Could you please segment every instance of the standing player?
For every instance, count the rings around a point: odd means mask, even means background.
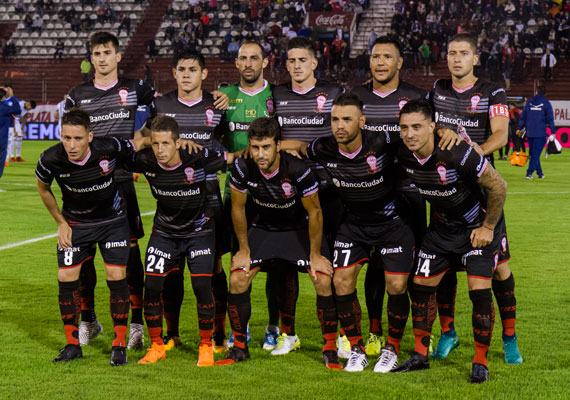
[[[92,246],[98,243],[105,264],[107,283],[110,290],[110,309],[115,333],[111,353],[111,366],[125,365],[127,361],[125,340],[129,310],[129,294],[125,271],[128,254],[129,230],[115,175],[119,163],[131,157],[135,148],[150,144],[148,139],[139,139],[137,143],[115,138],[96,138],[90,129],[89,114],[75,107],[62,117],[63,128],[61,135],[62,143],[52,146],[41,155],[36,168],[38,190],[45,206],[58,225],[59,304],[67,340],[67,344],[53,361],[69,361],[83,356],[79,340],[78,324],[80,309],[79,286],[80,271],[85,261],[92,257]],[[55,178],[62,191],[63,205],[60,211],[50,186]]]
[[[395,192],[393,188],[394,155],[400,142],[388,133],[361,132],[366,120],[362,112],[362,103],[354,94],[342,94],[334,100],[332,111],[332,126],[333,136],[314,140],[307,149],[308,157],[323,166],[330,175],[345,208],[346,213],[338,230],[334,244],[333,278],[336,304],[341,325],[351,345],[351,353],[345,368],[348,371],[362,371],[368,364],[368,359],[364,351],[360,325],[361,313],[356,291],[356,285],[358,274],[364,263],[368,262],[372,248],[377,252],[386,272],[386,279],[389,296],[388,309],[389,335],[387,344],[375,367],[375,372],[388,372],[397,365],[397,356],[410,309],[407,291],[407,280],[412,267],[415,242],[413,232],[397,213]]]
[[[240,76],[240,83],[219,89],[229,97],[231,103],[226,111],[226,118],[228,122],[228,129],[224,134],[223,143],[230,152],[237,152],[246,148],[248,144],[247,130],[254,119],[261,117],[272,117],[274,113],[274,105],[272,91],[273,85],[264,79],[263,72],[268,63],[261,46],[256,42],[244,42],[240,47],[235,60],[235,64]],[[266,350],[273,350],[276,346],[279,333],[279,311],[275,298],[279,285],[275,271],[269,270],[267,274],[266,287],[266,292],[269,320],[265,330],[265,336],[262,348]],[[225,222],[229,225],[231,221],[231,198],[230,181],[228,172],[224,193]],[[214,333],[215,344],[215,351],[223,351],[223,337],[220,330]],[[213,283],[215,290],[221,293],[222,285],[227,291],[227,282],[220,279]],[[225,324],[225,310],[218,306],[218,301],[216,307],[218,317],[217,321],[221,321],[222,315]],[[227,345],[233,345],[233,335],[231,335]]]
[[[375,40],[370,57],[370,68],[372,75],[372,81],[367,85],[354,88],[351,92],[360,98],[363,103],[363,112],[366,118],[364,129],[382,135],[398,135],[400,130],[398,118],[400,109],[410,100],[426,98],[427,92],[399,79],[399,72],[403,63],[399,42],[388,37],[380,37]],[[382,314],[385,286],[385,274],[387,274],[378,263],[378,253],[373,253],[366,272],[365,281],[365,294],[370,324],[370,333],[366,345],[366,353],[370,356],[378,356],[383,346],[382,327]],[[414,185],[397,163],[395,164],[398,212],[413,230],[418,246],[426,228],[426,216],[425,203]],[[388,290],[389,298],[390,305],[390,290]]]
[[[220,151],[220,144],[215,139],[215,132],[223,119],[223,111],[215,109],[215,102],[212,94],[203,91],[201,87],[208,74],[203,56],[197,52],[185,51],[177,54],[174,59],[173,66],[173,75],[176,80],[178,88],[171,92],[155,99],[155,114],[161,116],[168,116],[174,118],[178,124],[180,139],[189,140],[212,151]],[[216,325],[214,331],[215,342],[219,335],[222,347],[225,337],[225,328],[227,293],[227,281],[222,267],[221,256],[225,252],[222,238],[223,228],[221,197],[216,171],[207,176],[208,203],[216,224],[216,265],[213,276],[214,299],[216,306]],[[165,347],[168,351],[180,343],[179,332],[179,317],[184,294],[183,268],[178,272],[168,274],[164,283],[163,297],[167,327],[167,334],[164,338]],[[222,284],[215,284],[220,280]]]
[[[288,42],[286,66],[291,78],[291,82],[274,87],[273,92],[276,116],[282,129],[282,150],[297,150],[302,142],[306,144],[317,138],[331,135],[331,114],[332,102],[342,90],[338,85],[319,80],[315,76],[315,71],[318,65],[313,42],[303,37],[295,37]],[[331,249],[342,212],[342,206],[331,185],[330,179],[322,167],[309,159],[307,163],[311,168],[319,184],[324,226],[324,237]],[[286,335],[295,335],[294,325],[295,307],[299,292],[298,285],[298,276],[296,271],[289,270],[286,278],[287,296],[292,300],[287,302],[291,307],[286,311],[288,323],[284,325],[282,317],[282,330],[280,340],[277,347],[285,353],[293,342]]]
[[[7,152],[9,130],[10,120],[13,113],[18,113],[21,111],[19,103],[9,95],[6,89],[0,88],[0,162],[5,161],[6,152]],[[0,178],[2,177],[4,168],[7,163],[0,164]]]
[[[144,306],[144,313],[152,344],[145,357],[138,362],[144,364],[153,363],[165,357],[165,346],[162,337],[162,319],[163,307],[161,298],[166,277],[181,267],[180,259],[187,258],[193,289],[196,296],[200,339],[199,352],[197,365],[201,367],[212,366],[214,362],[211,337],[214,325],[214,302],[211,283],[216,252],[215,217],[210,202],[206,199],[212,194],[208,187],[208,176],[225,167],[226,163],[225,154],[206,148],[196,154],[190,154],[180,149],[179,126],[174,118],[167,116],[158,116],[152,122],[150,128],[151,133],[152,149],[136,154],[133,161],[132,169],[144,173],[150,185],[153,195],[157,200],[157,209],[154,220],[153,231],[148,244],[146,256],[146,272]],[[177,69],[185,65],[183,61],[178,64]],[[228,155],[229,162],[233,161],[233,155]]]
[[[451,267],[460,263],[466,268],[470,298],[473,304],[472,320],[475,345],[475,354],[472,366],[471,383],[480,383],[488,381],[487,353],[490,345],[494,319],[494,309],[490,282],[499,257],[498,253],[504,219],[502,211],[506,195],[506,184],[485,157],[481,156],[471,147],[464,142],[450,150],[440,150],[433,133],[435,124],[432,120],[432,109],[426,101],[410,101],[402,108],[400,119],[401,133],[405,146],[401,146],[398,156],[400,162],[421,193],[431,206],[430,224],[421,245],[414,282],[412,309],[415,340],[415,350],[410,358],[394,371],[404,372],[429,368],[428,350],[432,325],[435,319],[436,305],[435,293],[444,273]]]
[[[26,162],[21,158],[21,154],[23,135],[23,126],[21,126],[26,124],[27,120],[26,114],[30,111],[36,108],[36,101],[31,101],[17,100],[19,103],[21,111],[19,114],[13,114],[11,124],[8,141],[8,145],[6,157],[6,162]],[[9,96],[14,98],[12,85],[6,85],[2,88],[6,90]]]
[[[436,81],[429,98],[435,111],[435,122],[438,126],[447,127],[456,132],[469,143],[493,165],[493,152],[505,145],[508,139],[509,113],[505,91],[497,85],[474,76],[474,67],[478,61],[476,50],[476,39],[471,35],[464,33],[453,36],[449,41],[447,59],[452,78]],[[519,364],[523,361],[519,350],[515,331],[516,315],[515,281],[508,265],[510,255],[506,229],[506,225],[501,225],[505,230],[500,235],[499,265],[493,275],[492,287],[498,304],[503,327],[503,345],[505,362],[509,364]],[[457,281],[455,272],[451,271],[443,279],[437,294],[438,305],[442,334],[432,358],[444,358],[460,344],[454,327],[454,312]]]
[[[250,285],[260,268],[268,267],[266,262],[273,259],[283,260],[281,268],[309,270],[317,293],[317,311],[325,343],[323,350],[323,360],[328,369],[343,369],[336,356],[335,343],[337,324],[337,315],[332,294],[331,282],[332,268],[326,256],[326,243],[322,243],[322,216],[318,194],[318,184],[311,171],[304,162],[280,150],[280,127],[273,118],[257,118],[248,129],[250,159],[239,158],[235,160],[231,175],[233,225],[239,244],[239,250],[232,259],[228,305],[230,321],[235,340],[234,347],[218,365],[228,365],[249,359],[246,335],[246,327],[251,314]],[[252,196],[254,207],[254,217],[249,230],[245,210],[247,191]],[[296,350],[300,345],[296,336],[290,336],[292,343],[290,350]],[[277,347],[271,354],[280,354]]]

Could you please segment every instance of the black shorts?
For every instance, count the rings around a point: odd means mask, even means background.
[[[308,229],[284,231],[269,231],[258,227],[252,226],[248,231],[248,240],[250,248],[251,268],[260,267],[267,262],[271,260],[283,260],[297,266],[301,272],[305,272],[310,266],[310,242]],[[325,240],[322,240],[321,247],[321,254],[325,257],[330,259],[330,253]]]
[[[499,246],[502,238],[500,223],[495,227],[493,241],[488,246],[481,248],[472,248],[470,237],[472,229],[430,226],[425,236],[418,254],[417,266],[415,276],[421,279],[427,279],[445,273],[451,266],[466,270],[468,277],[491,279],[499,261]]]
[[[171,238],[163,236],[161,233],[153,232],[149,240],[145,256],[145,275],[152,276],[164,277],[170,273],[176,271],[180,271],[182,260],[186,257],[189,270],[192,276],[212,276],[215,257],[215,232],[212,230],[198,235],[185,238]]]
[[[387,274],[408,274],[412,271],[414,257],[415,241],[413,233],[403,220],[398,219],[375,225],[356,225],[344,222],[340,227],[334,244],[333,265],[334,269],[351,267],[369,262],[372,248],[377,252]]]
[[[119,193],[126,205],[128,224],[130,231],[130,240],[133,241],[144,237],[144,232],[137,199],[136,192],[133,181],[129,181],[117,182]]]
[[[130,250],[129,233],[129,228],[125,218],[120,219],[105,225],[94,227],[72,227],[72,247],[67,249],[57,248],[57,255],[59,268],[66,269],[77,267],[92,257],[91,250],[94,244],[98,244],[104,263],[109,266],[126,267],[127,262]]]

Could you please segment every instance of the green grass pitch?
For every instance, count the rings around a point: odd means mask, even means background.
[[[570,185],[568,176],[570,151],[542,160],[546,180],[524,180],[525,170],[498,160],[497,167],[509,184],[506,209],[512,257],[510,266],[515,275],[518,313],[517,333],[524,361],[522,365],[504,365],[500,321],[498,312],[489,358],[490,382],[481,386],[467,383],[474,351],[471,327],[471,304],[468,298],[465,274],[459,274],[456,323],[461,345],[447,360],[433,360],[430,370],[405,374],[374,374],[370,365],[362,374],[326,370],[320,360],[321,337],[315,309],[315,293],[307,276],[301,276],[296,326],[302,345],[298,352],[286,356],[274,357],[260,349],[267,320],[263,273],[255,281],[252,295],[253,311],[250,323],[252,335],[251,361],[236,366],[196,368],[198,337],[195,305],[188,274],[185,281],[186,293],[181,320],[181,334],[185,346],[169,352],[166,359],[152,365],[137,365],[144,352],[128,351],[129,365],[116,369],[109,365],[112,326],[108,310],[108,295],[100,255],[96,258],[99,280],[96,292],[97,313],[104,327],[104,334],[84,349],[84,359],[60,365],[51,362],[65,341],[57,303],[57,282],[56,239],[50,238],[7,249],[7,245],[56,233],[56,226],[41,202],[35,188],[34,166],[40,152],[55,142],[25,142],[23,156],[28,162],[7,166],[0,184],[0,254],[0,399],[66,399],[207,398],[344,399],[385,398],[392,399],[471,398],[478,399],[567,398],[570,387],[570,299],[567,280],[570,274]],[[143,178],[137,185],[141,213],[154,212],[155,203]],[[410,319],[401,348],[400,361],[406,360],[414,344]],[[368,324],[361,276],[358,288],[363,310],[363,332],[367,332]],[[144,250],[152,224],[152,214],[143,220],[147,235],[140,243]],[[439,337],[439,325],[437,321],[433,332]]]

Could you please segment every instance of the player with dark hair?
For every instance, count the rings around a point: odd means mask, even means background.
[[[474,67],[478,62],[475,37],[467,33],[462,33],[449,38],[447,60],[452,79],[441,79],[436,81],[430,95],[430,101],[435,111],[435,122],[440,130],[450,129],[456,132],[471,145],[493,165],[493,152],[504,146],[508,139],[509,112],[505,90],[496,84],[476,77],[474,73]],[[503,327],[503,339],[504,359],[507,364],[520,364],[523,360],[519,350],[515,331],[516,315],[515,281],[507,263],[510,257],[506,226],[502,224],[504,230],[500,235],[499,265],[493,275],[492,287],[498,304]],[[449,271],[443,279],[437,293],[438,308],[442,334],[431,358],[445,358],[459,343],[454,324],[454,314],[457,279],[455,271]]]
[[[3,84],[5,85],[0,85],[7,93],[11,101],[18,101],[21,112],[12,114],[10,121],[10,125],[7,150],[5,162],[26,162],[22,159],[21,154],[23,135],[23,128],[22,124],[26,125],[27,119],[27,113],[36,108],[36,102],[32,100],[32,101],[19,100],[14,96],[13,89],[11,84]]]
[[[21,112],[20,106],[17,100],[11,96],[12,93],[0,87],[0,164],[0,178],[2,177],[5,164],[5,158],[7,150],[10,126],[10,122],[13,114]]]
[[[275,115],[282,129],[282,144],[281,149],[288,151],[297,149],[301,143],[308,143],[317,138],[330,135],[330,114],[332,106],[332,102],[342,90],[340,86],[316,79],[314,72],[318,65],[313,42],[303,37],[295,37],[288,42],[287,49],[287,69],[291,77],[291,82],[274,87],[273,92],[275,107]],[[332,247],[338,224],[342,214],[342,206],[338,197],[334,194],[329,177],[322,167],[311,160],[307,160],[307,164],[312,170],[319,184],[321,204],[323,213],[324,235],[328,245]],[[281,322],[281,332],[275,352],[277,354],[286,354],[293,347],[300,343],[295,331],[294,321],[296,302],[298,295],[298,276],[296,271],[289,269],[289,273],[286,278],[287,298],[296,299],[286,303],[291,305],[290,309],[285,312],[288,316],[287,323]]]
[[[403,63],[399,41],[386,36],[375,39],[370,56],[371,82],[359,87],[354,88],[351,92],[359,97],[363,103],[363,112],[366,118],[364,129],[381,135],[386,134],[397,135],[399,131],[398,115],[400,110],[406,102],[416,99],[426,99],[427,92],[408,83],[400,80],[399,73]],[[370,325],[369,337],[366,343],[366,353],[370,356],[379,356],[384,346],[384,340],[382,334],[382,314],[385,289],[388,293],[388,304],[393,303],[397,297],[392,296],[393,291],[389,283],[386,290],[386,277],[390,274],[379,265],[379,255],[376,251],[371,257],[365,276],[365,295]],[[398,214],[409,224],[413,231],[418,246],[426,228],[426,213],[425,202],[405,173],[396,162],[395,166]],[[384,363],[376,364],[380,367]],[[385,352],[387,356],[391,355]]]
[[[368,364],[360,327],[361,311],[356,292],[357,276],[364,263],[369,262],[372,248],[377,252],[386,272],[390,297],[388,306],[389,324],[389,343],[385,348],[390,354],[383,354],[376,367],[377,372],[388,372],[397,365],[397,353],[409,313],[409,301],[407,293],[407,280],[413,263],[414,237],[410,228],[399,216],[396,210],[396,196],[393,188],[394,172],[394,156],[399,143],[398,136],[385,132],[380,134],[363,130],[366,120],[360,99],[355,94],[342,94],[334,100],[331,116],[333,136],[315,139],[307,148],[308,157],[323,167],[329,174],[345,209],[345,214],[335,238],[333,259],[335,298],[339,319],[351,346],[351,352],[345,367],[346,371],[362,371]]]
[[[131,141],[117,138],[95,138],[90,128],[89,115],[80,109],[74,108],[62,116],[61,143],[50,147],[40,156],[36,170],[38,190],[44,204],[58,225],[57,252],[59,267],[58,277],[59,285],[59,305],[67,340],[67,344],[53,361],[68,361],[82,357],[78,324],[80,309],[79,285],[80,271],[87,260],[92,258],[92,246],[98,243],[105,264],[107,283],[110,290],[110,309],[114,327],[114,338],[111,351],[111,365],[118,366],[127,364],[126,347],[126,335],[129,310],[129,292],[125,272],[129,251],[129,229],[115,174],[120,163],[133,156],[135,149],[148,146],[150,142],[146,137]],[[50,186],[55,178],[62,191],[63,205],[60,211]]]
[[[214,362],[213,349],[211,338],[214,326],[214,301],[212,293],[212,277],[216,255],[215,215],[208,198],[211,194],[208,185],[208,176],[225,167],[227,158],[228,162],[233,162],[233,155],[213,150],[206,147],[197,153],[189,154],[181,149],[179,134],[179,126],[175,118],[168,116],[157,116],[150,125],[152,150],[143,151],[136,154],[129,168],[144,174],[150,185],[151,192],[157,200],[157,209],[151,236],[147,247],[145,267],[146,278],[145,282],[144,313],[152,344],[145,357],[140,360],[141,364],[153,363],[165,357],[165,347],[162,335],[163,327],[162,320],[163,306],[161,297],[167,276],[181,268],[180,260],[186,258],[190,272],[193,290],[196,297],[200,340],[198,360],[197,365],[201,367],[212,366]]]
[[[229,151],[236,152],[243,150],[248,146],[247,130],[252,121],[260,117],[270,117],[274,115],[274,105],[272,91],[273,85],[264,79],[263,70],[268,65],[268,60],[259,42],[244,41],[239,48],[235,61],[235,65],[240,75],[240,83],[220,88],[220,92],[226,93],[230,100],[230,105],[226,111],[227,129],[224,133],[223,144]],[[265,330],[265,336],[262,348],[266,350],[275,350],[279,333],[279,310],[275,298],[279,285],[275,271],[270,269],[267,274],[266,287],[266,294],[269,320]],[[231,190],[229,184],[230,180],[228,171],[224,193],[224,221],[229,229],[229,236],[233,234],[231,226]],[[226,335],[217,329],[214,335],[214,347],[217,352],[225,351],[224,340]],[[223,288],[227,289],[227,282],[220,279],[214,282],[214,289],[221,293]],[[223,309],[217,305],[215,309],[220,311],[217,321],[223,317],[225,323],[225,312],[222,317]],[[230,331],[230,336],[226,346],[233,346],[234,338]]]
[[[426,101],[415,100],[407,103],[402,109],[400,115],[401,136],[405,146],[401,146],[398,155],[399,161],[424,197],[431,205],[430,224],[422,242],[415,274],[412,307],[415,349],[410,358],[393,372],[405,372],[429,368],[428,348],[436,310],[436,290],[445,272],[455,265],[461,264],[466,268],[470,299],[473,304],[472,318],[475,346],[475,354],[472,366],[471,383],[482,383],[488,380],[487,354],[490,344],[494,321],[494,308],[491,290],[491,280],[498,261],[502,228],[504,224],[503,207],[506,195],[506,183],[494,169],[489,161],[465,142],[449,150],[441,150],[437,145],[431,107]]]
[[[248,129],[250,158],[236,158],[231,175],[232,203],[232,216],[234,229],[239,245],[239,250],[232,258],[228,304],[230,322],[235,339],[234,346],[224,359],[216,364],[223,365],[231,364],[250,359],[246,339],[246,328],[251,313],[250,284],[260,269],[275,268],[275,263],[267,264],[269,260],[279,259],[283,261],[278,268],[309,271],[317,293],[317,311],[325,343],[323,350],[323,360],[328,369],[343,369],[336,356],[335,345],[337,315],[332,298],[331,278],[333,270],[327,257],[328,253],[326,243],[322,241],[322,216],[318,194],[318,184],[310,169],[304,162],[280,150],[280,127],[273,118],[257,118]],[[254,208],[254,215],[249,229],[245,211],[247,192],[252,196]],[[295,343],[289,350],[296,350],[300,346]],[[287,293],[280,293],[277,298],[282,298]],[[288,303],[296,299],[284,298]]]
[[[205,67],[205,60],[201,54],[191,51],[181,51],[174,56],[172,70],[173,76],[177,83],[177,89],[155,99],[155,106],[151,113],[152,115],[169,116],[175,119],[179,127],[181,139],[191,141],[212,151],[220,151],[220,145],[215,139],[215,133],[221,123],[224,112],[215,108],[215,101],[213,95],[202,90],[202,82],[206,79],[208,71]],[[227,295],[227,283],[221,263],[221,256],[225,251],[222,235],[224,231],[224,226],[222,216],[221,196],[216,171],[207,176],[208,203],[212,210],[216,227],[216,261],[213,276],[214,299],[216,306],[216,324],[214,332],[225,332],[225,326]],[[167,333],[164,339],[165,349],[169,350],[180,344],[179,331],[179,319],[184,293],[183,259],[181,267],[166,276],[162,297],[167,328]],[[221,285],[215,285],[216,281],[222,281]]]

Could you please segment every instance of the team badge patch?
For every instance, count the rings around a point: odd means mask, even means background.
[[[314,110],[316,112],[320,113],[325,111],[325,105],[327,101],[328,94],[323,92],[319,93],[316,98],[317,106]]]
[[[271,115],[274,113],[274,103],[272,98],[268,98],[266,101],[266,104],[267,112],[270,116]]]
[[[194,175],[195,171],[194,169],[190,167],[186,167],[184,170],[184,172],[186,176],[185,182],[188,184],[192,183],[194,180]]]
[[[447,170],[445,166],[440,164],[440,165],[437,166],[437,172],[440,178],[440,182],[445,185],[445,183],[446,185],[448,180],[447,175]]]
[[[110,173],[109,160],[105,159],[104,159],[99,162],[99,166],[101,167],[101,175],[106,175]]]
[[[282,182],[281,186],[283,191],[283,197],[285,198],[289,198],[293,196],[292,189],[292,185],[289,183],[291,182],[284,181],[286,182]]]
[[[473,95],[470,100],[471,106],[471,110],[476,112],[477,106],[481,100],[481,98],[480,96],[476,94],[477,95]]]
[[[370,155],[366,157],[366,161],[369,167],[368,173],[373,173],[377,171],[378,169],[377,163],[377,159],[374,155]]]
[[[205,123],[206,126],[212,126],[214,122],[214,112],[212,109],[208,108],[205,111],[206,120]]]
[[[120,98],[120,103],[121,105],[125,105],[127,104],[128,96],[128,90],[124,88],[121,88],[118,92],[118,94]]]

